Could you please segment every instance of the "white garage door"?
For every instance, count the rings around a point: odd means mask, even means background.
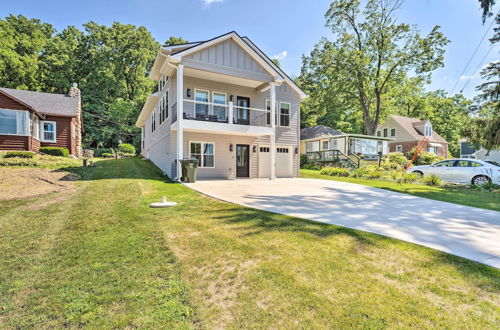
[[[293,147],[285,147],[278,146],[276,149],[276,177],[292,177],[292,161],[293,157],[292,152]],[[271,155],[269,146],[260,146],[259,149],[259,178],[270,178],[270,167]]]
[[[277,147],[276,154],[276,176],[279,177],[291,177],[292,175],[292,148],[290,147]]]

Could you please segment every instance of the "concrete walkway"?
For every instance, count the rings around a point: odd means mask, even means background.
[[[327,180],[293,178],[272,180],[264,179],[198,181],[188,186],[204,194],[226,201],[264,210],[336,225],[372,232],[429,247],[500,268],[500,212],[481,209],[432,200],[355,184]]]

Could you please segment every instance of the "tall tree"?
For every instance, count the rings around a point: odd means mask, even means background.
[[[341,0],[334,0],[326,14],[327,25],[337,38],[331,43],[339,55],[335,60],[335,66],[340,70],[336,73],[344,78],[343,83],[339,86],[339,90],[343,90],[343,94],[356,95],[362,112],[363,122],[363,130],[365,134],[374,134],[380,120],[383,109],[383,98],[391,85],[396,85],[398,80],[404,73],[413,71],[418,78],[429,79],[432,71],[443,65],[444,46],[449,42],[439,30],[439,26],[435,26],[427,36],[422,37],[416,28],[404,23],[397,23],[393,13],[402,5],[402,0],[368,0],[363,9],[360,0],[345,1]]]
[[[181,37],[177,37],[171,36],[170,37],[164,44],[165,46],[169,46],[183,44],[187,43],[189,42]]]
[[[21,89],[26,89],[38,91],[43,89],[43,72],[41,69],[42,63],[41,59],[55,31],[51,24],[43,23],[37,19],[30,19],[21,15],[17,16],[12,15],[0,20],[0,86]]]

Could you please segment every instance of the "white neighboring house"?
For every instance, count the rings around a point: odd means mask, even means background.
[[[206,41],[161,47],[148,77],[158,82],[158,92],[149,96],[135,124],[142,129],[142,155],[152,161],[164,172],[179,181],[180,159],[195,158],[199,159],[198,178],[260,178],[293,177],[299,174],[300,103],[307,95],[255,45],[247,37],[241,37],[234,31]]]

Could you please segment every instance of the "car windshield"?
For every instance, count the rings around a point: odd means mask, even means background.
[[[485,161],[488,163],[495,166],[500,167],[500,163],[493,161]]]

